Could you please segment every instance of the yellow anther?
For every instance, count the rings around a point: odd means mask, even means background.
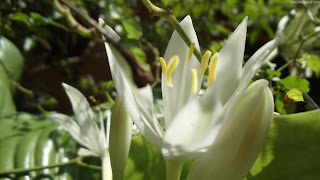
[[[209,50],[207,50],[204,54],[201,61],[200,70],[200,75],[203,75],[205,72],[208,66],[208,63],[210,58],[212,54],[213,53]]]
[[[193,93],[197,93],[198,85],[198,78],[197,71],[196,69],[192,69],[191,72],[192,73],[191,86],[190,91]]]
[[[216,69],[218,58],[218,53],[216,53],[211,57],[209,67],[208,82],[209,86],[212,86],[214,84],[216,76]]]
[[[173,86],[172,83],[172,79],[171,77],[173,73],[178,66],[179,62],[179,57],[177,56],[173,56],[170,60],[168,64],[167,72],[166,73],[166,77],[167,85],[171,87]]]
[[[163,57],[161,57],[159,58],[162,70],[163,75],[166,76],[167,68],[165,60]]]
[[[190,62],[194,51],[195,45],[195,43],[191,43],[189,50],[188,62],[189,61]]]

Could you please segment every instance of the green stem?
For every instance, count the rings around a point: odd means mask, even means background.
[[[188,46],[190,47],[192,42],[188,36],[179,23],[171,10],[165,10],[158,7],[152,4],[150,0],[142,0],[142,1],[152,15],[160,16],[161,17],[168,21],[175,29]],[[195,55],[199,62],[201,62],[202,57],[200,52],[195,48],[193,53]]]
[[[299,53],[303,46],[306,41],[313,36],[319,33],[317,32],[312,32],[307,35],[303,36],[298,48],[295,54],[293,59],[288,61],[287,63],[280,67],[277,71],[280,72],[290,65],[291,63],[295,63],[297,60]]]
[[[12,174],[18,174],[25,173],[33,171],[37,171],[45,169],[60,167],[69,165],[73,164],[77,164],[84,167],[91,168],[89,169],[101,170],[101,168],[97,166],[89,165],[85,163],[82,162],[82,158],[84,157],[77,157],[67,162],[54,164],[45,166],[41,166],[30,168],[22,169],[14,169],[10,170],[0,171],[0,176]]]
[[[71,28],[75,30],[75,31],[83,36],[88,37],[93,37],[94,35],[93,30],[91,29],[89,29],[83,26],[79,23],[78,22],[72,15],[69,9],[64,8],[60,3],[59,0],[52,0],[53,7],[66,18],[67,21]]]
[[[180,180],[181,171],[182,169],[183,163],[182,161],[174,160],[166,160],[166,180]]]

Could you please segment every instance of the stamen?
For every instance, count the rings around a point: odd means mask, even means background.
[[[200,70],[200,75],[203,75],[206,70],[207,69],[209,60],[212,54],[213,53],[209,50],[207,50],[204,54],[201,61]]]
[[[160,57],[159,59],[160,61],[162,72],[164,76],[166,76],[167,68],[165,60],[163,57]]]
[[[208,82],[209,86],[212,86],[214,84],[216,76],[216,69],[218,58],[218,52],[216,53],[211,57],[209,67]]]
[[[191,43],[189,50],[189,54],[188,59],[190,63],[194,50],[195,46],[195,43]]]
[[[196,69],[192,69],[191,72],[192,73],[191,86],[190,91],[195,94],[197,93],[198,85],[198,78],[197,71]]]
[[[178,66],[179,62],[179,57],[177,56],[173,56],[170,60],[168,64],[167,72],[166,75],[167,85],[171,87],[173,86],[172,83],[172,79],[171,77],[173,73]]]

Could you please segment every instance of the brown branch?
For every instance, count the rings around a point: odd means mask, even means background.
[[[111,44],[119,51],[129,64],[131,68],[133,71],[133,77],[135,82],[138,87],[144,87],[147,83],[151,84],[154,82],[154,78],[152,72],[144,68],[134,56],[133,54],[120,44],[112,38],[109,35],[104,28],[103,28],[93,19],[67,0],[58,0],[62,3],[78,14],[87,22],[106,38],[107,42]]]

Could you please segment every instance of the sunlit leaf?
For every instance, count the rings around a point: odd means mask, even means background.
[[[303,92],[303,91],[296,88],[295,88],[293,89],[292,89],[286,94],[284,102],[284,106],[283,109],[284,109],[290,105],[291,103],[300,102],[304,102],[307,110],[312,110],[319,109],[319,107],[307,93]]]
[[[265,144],[259,156],[246,179],[250,180],[315,180],[320,179],[320,145],[319,141],[320,135],[320,110],[315,110],[302,113],[287,115],[275,116],[270,128]]]
[[[305,80],[307,79],[302,79],[298,77],[294,76],[289,76],[285,78],[280,80],[279,82],[285,89],[286,90],[288,91],[294,88],[296,88],[300,89],[305,92],[308,93],[310,90],[309,85],[309,81]]]
[[[22,73],[24,62],[23,63],[23,58],[18,48],[10,41],[4,37],[0,37],[0,60],[6,68],[9,78],[15,81],[19,81],[20,77]]]
[[[279,112],[281,114],[291,114],[295,112],[296,108],[296,104],[291,104],[287,107],[285,108],[287,109],[283,109],[284,105],[285,94],[281,92],[278,92],[275,96],[275,105],[277,112]]]
[[[141,136],[137,136],[132,139],[131,146],[128,159],[125,171],[124,179],[129,180],[145,180],[143,179],[158,180],[165,179],[165,161],[160,152],[158,152],[146,139]]]
[[[58,130],[57,129],[56,125],[44,116],[37,116],[25,113],[19,113],[15,115],[5,117],[0,119],[0,178],[4,175],[3,170],[23,169],[49,165],[65,162],[73,158],[77,157],[77,151],[79,147],[66,131]],[[38,171],[34,171],[19,175],[12,174],[7,176],[14,178],[35,179],[42,179],[44,178],[61,180],[66,179],[70,180],[75,179],[85,180],[88,179],[99,179],[100,173],[99,171],[77,166],[79,165],[68,165],[57,168],[45,169]],[[87,158],[88,163],[99,165],[99,160],[95,158]]]
[[[19,21],[24,23],[29,26],[30,25],[29,20],[28,14],[27,16],[26,14],[19,12],[11,14],[9,18],[14,21]]]
[[[304,102],[303,94],[302,93],[299,89],[295,88],[293,89],[292,89],[288,92],[287,93],[285,97],[283,109],[287,109],[285,108],[288,107],[291,103],[300,102]]]
[[[122,22],[123,25],[127,33],[127,38],[130,39],[136,39],[138,40],[142,35],[143,34],[141,26],[132,18],[127,18],[129,19],[124,19]]]

